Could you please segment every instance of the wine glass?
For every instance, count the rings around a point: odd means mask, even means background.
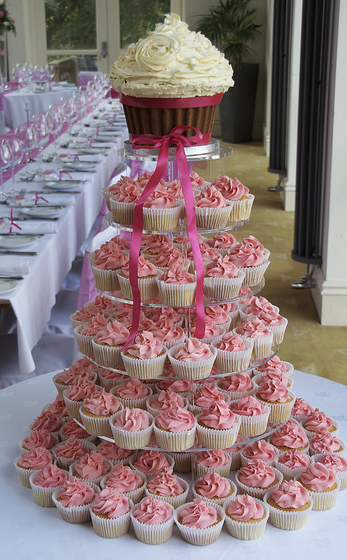
[[[79,115],[74,98],[73,98],[66,100],[63,105],[63,112],[66,119],[68,123],[68,134],[71,135],[72,131],[73,124],[78,121]]]
[[[38,150],[38,168],[36,169],[36,173],[41,173],[42,169],[41,170],[42,160],[42,151],[47,145],[50,139],[51,131],[51,126],[52,128],[50,117],[44,113],[33,119],[32,127],[36,130],[38,138],[37,146]]]
[[[29,126],[25,124],[20,126],[16,129],[18,136],[21,140],[23,144],[23,150],[25,155],[26,161],[26,166],[25,175],[28,179],[33,178],[33,172],[30,171],[31,155],[32,151],[36,149],[38,144],[38,136],[37,132],[30,122]],[[37,175],[35,171],[34,176]]]
[[[15,191],[15,169],[21,162],[23,158],[24,153],[23,148],[23,142],[19,135],[18,135],[16,129],[7,134],[7,137],[10,143],[12,152],[11,165],[10,164],[12,175],[12,190]]]
[[[4,192],[3,173],[11,167],[12,152],[11,145],[9,139],[3,138],[0,142],[0,190],[1,188],[0,195],[0,201],[3,202],[6,200],[6,196]]]
[[[64,116],[61,102],[57,102],[49,107],[48,111],[48,115],[51,125],[51,133],[53,134],[54,140],[53,144],[56,151],[57,147],[57,139],[62,130],[65,120]],[[56,155],[56,152],[53,154]]]

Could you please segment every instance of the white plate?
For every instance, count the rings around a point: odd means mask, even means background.
[[[88,148],[84,148],[80,149],[80,153],[85,154],[91,155],[96,154],[104,154],[107,152],[108,148],[96,147],[90,147]]]
[[[64,207],[62,206],[52,206],[48,207],[42,206],[35,206],[33,207],[20,209],[20,213],[23,214],[33,217],[49,217],[53,218],[59,216]]]
[[[62,181],[46,181],[45,186],[52,189],[52,190],[59,191],[75,191],[80,190],[81,186],[83,182],[71,180],[69,181],[60,180]]]
[[[89,162],[77,161],[75,162],[67,162],[64,164],[66,169],[67,168],[73,170],[84,170],[86,171],[95,169],[96,166],[98,162]]]
[[[100,135],[92,137],[91,140],[96,143],[113,143],[114,138],[120,135],[120,134],[115,133],[109,136],[104,136]]]
[[[9,279],[0,279],[0,295],[5,294],[11,291],[17,287],[18,283],[18,281]]]
[[[20,249],[25,248],[31,245],[36,242],[39,237],[34,235],[29,235],[22,234],[18,235],[13,235],[15,236],[7,235],[0,235],[0,248],[8,249]]]

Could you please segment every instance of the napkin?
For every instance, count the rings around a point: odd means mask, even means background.
[[[58,228],[58,221],[42,220],[34,219],[36,220],[17,221],[14,217],[14,223],[18,225],[21,228],[19,229],[13,225],[11,232],[16,233],[28,234],[35,233],[43,234],[56,233]],[[8,222],[0,231],[0,233],[10,233],[10,225]]]
[[[0,275],[9,277],[14,276],[24,276],[30,273],[30,260],[23,260],[23,256],[20,256],[0,255]]]

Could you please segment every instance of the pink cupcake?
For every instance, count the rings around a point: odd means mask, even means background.
[[[224,403],[229,402],[228,397],[220,391],[216,385],[212,382],[207,382],[202,385],[198,385],[189,405],[189,410],[195,415],[199,414],[205,409],[210,407],[215,403]]]
[[[52,464],[53,460],[52,454],[46,449],[42,447],[38,447],[26,453],[25,452],[20,456],[15,459],[14,464],[17,473],[21,484],[26,487],[30,489],[30,484],[29,480],[32,473],[36,471],[40,470]]]
[[[306,470],[311,461],[310,457],[305,453],[301,451],[291,450],[280,454],[276,460],[274,465],[283,475],[284,480],[289,480],[294,479],[295,476],[300,474]]]
[[[146,446],[149,442],[152,434],[153,424],[153,417],[147,412],[139,408],[125,408],[125,409],[111,417],[110,422],[111,428],[115,442],[118,446],[127,449],[138,449]]]
[[[195,300],[196,284],[196,277],[188,272],[181,266],[178,265],[171,268],[168,268],[162,275],[157,277],[157,284],[161,301],[166,305],[179,308],[189,306],[193,304]]]
[[[154,231],[169,231],[175,229],[179,219],[181,209],[181,205],[179,203],[164,187],[158,186],[156,188],[147,199],[144,204],[143,213],[143,229]]]
[[[313,461],[316,462],[321,463],[334,472],[335,476],[340,482],[340,490],[343,490],[347,488],[347,462],[345,458],[331,453],[322,453],[324,454],[313,455]]]
[[[309,404],[302,398],[296,397],[296,398],[292,411],[292,416],[295,420],[300,421],[306,418],[314,409],[314,407]]]
[[[69,472],[71,476],[82,479],[85,481],[96,484],[99,484],[101,480],[110,470],[110,464],[101,454],[94,450],[87,453],[71,464],[69,468]]]
[[[134,503],[138,503],[142,499],[146,485],[146,479],[145,475],[136,472],[128,466],[121,463],[114,465],[111,471],[101,480],[101,488],[111,488],[119,493],[122,493]]]
[[[58,437],[54,434],[47,430],[43,429],[41,430],[34,430],[27,436],[20,441],[19,445],[22,451],[31,451],[38,447],[42,447],[46,449],[51,450],[58,442]]]
[[[33,472],[29,478],[29,482],[32,490],[34,502],[41,507],[55,507],[52,498],[53,492],[60,489],[64,485],[68,478],[68,473],[62,470],[54,464],[51,464],[41,470]]]
[[[174,521],[174,509],[171,505],[160,500],[155,499],[147,495],[142,501],[131,509],[131,518],[134,531],[137,538],[142,542],[146,544],[162,544],[168,541],[171,537],[173,533]]]
[[[222,305],[212,305],[205,307],[205,316],[211,319],[215,325],[217,325],[225,330],[228,333],[231,322],[231,316],[224,309]],[[214,301],[210,303],[214,303],[215,299]]]
[[[116,538],[122,536],[127,533],[130,527],[130,509],[134,504],[124,495],[111,488],[106,488],[96,495],[90,506],[90,514],[94,532],[99,536],[106,538]]]
[[[168,410],[175,407],[182,407],[187,408],[188,405],[186,400],[177,393],[168,389],[151,396],[146,399],[146,408],[152,415],[154,417],[158,416],[162,411]]]
[[[263,323],[260,319],[254,318],[253,320],[249,320],[241,324],[241,326],[237,327],[233,330],[233,333],[241,337],[244,341],[249,340],[253,341],[253,356],[254,360],[259,360],[264,359],[270,356],[273,342],[273,334]]]
[[[193,414],[184,408],[180,407],[176,407],[162,412],[155,418],[154,427],[155,436],[158,444],[162,449],[174,451],[183,451],[192,447],[195,439],[196,424],[196,420]]]
[[[59,467],[63,469],[68,470],[72,463],[86,454],[95,449],[95,445],[87,440],[76,439],[78,438],[71,436],[69,438],[60,443],[54,448],[52,453],[56,463]]]
[[[288,319],[287,319],[274,311],[263,311],[257,316],[272,333],[273,331],[273,344],[278,345],[282,343],[284,336],[288,323]]]
[[[172,324],[169,318],[162,318],[153,326],[148,329],[154,334],[155,338],[159,339],[166,348],[170,348],[185,341],[186,337],[185,333],[181,326]]]
[[[232,401],[230,404],[230,408],[240,421],[240,427],[239,431],[241,435],[252,437],[263,434],[266,431],[270,412],[269,407],[250,394],[236,401]]]
[[[224,508],[226,516],[225,519],[226,527],[231,536],[243,540],[253,540],[262,536],[264,532],[269,515],[268,507],[262,501],[245,494],[240,494],[232,502],[225,504]]]
[[[294,366],[288,362],[281,360],[278,355],[275,355],[263,365],[260,365],[253,369],[254,375],[260,374],[265,375],[274,371],[279,371],[285,374],[290,379],[294,370]]]
[[[137,182],[129,178],[129,181],[125,182],[120,185],[117,193],[111,194],[109,201],[112,217],[115,222],[120,224],[131,225],[133,222],[135,206],[141,195],[142,191]]]
[[[313,455],[317,453],[326,453],[328,452],[343,456],[345,455],[345,449],[346,447],[343,441],[336,437],[329,431],[322,429],[324,430],[319,430],[311,437],[310,442],[310,454]]]
[[[128,450],[121,448],[111,441],[103,440],[95,449],[106,459],[110,462],[112,466],[113,466],[119,462],[126,466],[129,462],[129,460],[133,453],[133,450]]]
[[[228,332],[223,335],[220,341],[214,344],[217,351],[215,366],[225,372],[238,372],[244,370],[249,367],[254,343],[252,339],[244,339],[232,332]]]
[[[229,222],[230,223],[247,220],[249,219],[255,196],[249,193],[249,189],[239,181],[236,177],[233,179],[227,176],[217,176],[213,184],[222,194],[231,206],[231,212]]]
[[[240,451],[241,461],[242,465],[245,465],[249,461],[253,459],[261,459],[265,463],[270,466],[276,466],[275,463],[278,456],[278,452],[275,447],[268,443],[264,440],[257,440],[243,447],[244,448]]]
[[[106,248],[102,248],[96,251],[89,253],[88,258],[93,274],[96,288],[105,291],[115,291],[120,289],[120,286],[117,274],[120,272],[121,268],[127,264],[128,260],[128,256],[116,246],[112,248],[112,253]]]
[[[302,420],[302,424],[303,428],[307,431],[308,436],[311,437],[316,433],[321,430],[325,430],[329,431],[332,435],[337,436],[339,430],[339,426],[338,422],[330,418],[323,412],[322,412],[317,408],[309,412],[308,416]]]
[[[295,395],[288,390],[287,379],[286,377],[283,383],[280,379],[275,377],[273,378],[266,376],[260,378],[260,383],[257,390],[256,395],[258,399],[266,404],[270,407],[270,411],[269,422],[274,423],[282,423],[288,421],[295,401]]]
[[[93,355],[93,349],[92,342],[98,332],[102,329],[106,327],[109,322],[109,318],[102,314],[103,313],[99,313],[92,317],[88,323],[84,323],[74,329],[74,335],[76,340],[76,344],[79,351],[84,354],[89,355]]]
[[[205,474],[196,480],[193,486],[193,492],[194,498],[203,499],[208,505],[218,505],[222,506],[226,503],[228,503],[235,498],[237,490],[235,484],[227,478],[222,477],[218,473],[210,471]]]
[[[296,530],[301,528],[307,523],[312,507],[312,501],[306,488],[298,481],[291,480],[282,482],[277,490],[267,493],[264,497],[264,501],[267,505],[270,513],[269,517],[271,524],[280,529],[289,530]]]
[[[218,229],[223,228],[226,226],[230,216],[231,208],[226,202],[222,194],[213,186],[208,185],[195,196],[195,210],[197,227],[209,230],[210,229]]]
[[[73,437],[79,439],[85,440],[90,442],[94,442],[96,438],[92,436],[82,427],[76,423],[74,419],[70,419],[64,424],[59,433],[60,439],[61,437],[62,442],[66,441],[68,438]]]
[[[120,402],[124,407],[131,408],[139,408],[146,409],[146,402],[148,398],[152,395],[152,389],[138,379],[129,379],[129,378],[122,381],[115,386],[111,391],[112,394],[115,395]]]
[[[248,319],[255,316],[259,317],[260,314],[264,312],[274,312],[279,313],[279,308],[270,303],[266,298],[262,296],[258,297],[256,296],[252,296],[249,302],[244,304],[241,301],[239,309],[241,322],[243,322]]]
[[[196,453],[194,460],[194,470],[196,470],[196,478],[199,478],[203,476],[208,472],[215,472],[221,476],[226,478],[229,476],[231,459],[229,455],[226,451],[222,450],[207,450]]]
[[[146,487],[145,494],[153,498],[161,500],[171,505],[175,508],[185,503],[189,488],[189,484],[183,479],[178,477],[173,473],[171,468],[165,471],[156,473],[153,477],[149,479]]]
[[[129,330],[125,327],[117,320],[110,321],[105,327],[100,329],[96,334],[95,338],[92,342],[92,347],[96,362],[103,367],[108,368],[115,368],[121,364],[121,350],[129,336]]]
[[[226,403],[220,402],[222,403],[215,403],[209,408],[204,410],[197,417],[197,434],[199,443],[205,447],[215,449],[224,449],[232,446],[235,441],[239,431],[240,423],[232,411],[231,411]]]
[[[277,448],[280,453],[293,450],[299,451],[308,452],[309,446],[309,441],[307,436],[303,428],[294,420],[290,419],[282,426],[277,429],[273,434],[269,436],[269,442]]]
[[[74,477],[70,477],[61,489],[55,491],[52,496],[52,499],[60,514],[63,520],[70,523],[76,524],[90,522],[90,505],[96,495],[100,490],[98,486],[94,484],[85,482]]]
[[[130,377],[134,377],[138,379],[152,379],[160,376],[163,372],[167,351],[160,341],[154,337],[153,333],[148,331],[143,331],[136,336],[133,343],[129,345],[125,352],[121,351],[121,356],[127,373]]]
[[[170,469],[172,470],[174,465],[174,461],[169,455],[159,451],[155,450],[143,450],[133,454],[129,462],[130,467],[134,469],[135,472],[139,472],[145,475],[148,479],[150,478],[159,472],[164,472]]]
[[[215,249],[223,256],[227,255],[235,247],[237,243],[236,239],[233,234],[225,231],[222,231],[215,234],[212,238],[207,241],[207,244],[211,247]]]
[[[259,285],[262,280],[266,270],[270,263],[268,259],[268,253],[265,252],[263,246],[253,235],[248,238],[244,238],[242,242],[236,246],[228,256],[229,260],[245,273],[243,284],[247,287]]]
[[[230,400],[236,400],[248,395],[253,395],[255,391],[255,386],[247,372],[240,372],[242,373],[235,374],[231,376],[225,377],[217,381],[217,386],[221,389],[229,396]]]
[[[297,480],[307,489],[313,504],[313,510],[320,511],[325,511],[331,509],[335,506],[340,486],[340,481],[335,479],[334,472],[321,463],[311,463],[304,472],[294,478]]]
[[[92,381],[77,378],[74,383],[68,386],[63,392],[63,396],[69,416],[78,420],[81,421],[80,413],[80,409],[83,404],[85,398],[89,397],[97,391],[97,387],[95,385]]]
[[[267,492],[276,490],[282,482],[283,478],[282,474],[273,467],[269,466],[263,461],[259,459],[251,459],[237,471],[235,477],[237,486],[240,493],[250,495],[261,500]]]
[[[155,265],[159,271],[163,272],[167,272],[171,268],[180,267],[188,271],[189,263],[182,252],[181,252],[171,243],[167,243],[163,245],[163,246],[159,254],[156,255],[150,259]]]
[[[157,297],[158,291],[156,282],[157,270],[156,266],[152,263],[144,258],[141,254],[138,260],[138,284],[142,300],[144,301],[153,299]],[[129,264],[122,267],[120,273],[118,273],[118,279],[123,296],[127,299],[132,300],[132,290],[129,278]]]
[[[177,376],[185,379],[192,380],[204,378],[209,376],[216,357],[217,352],[215,348],[199,341],[199,339],[190,339],[182,346],[175,346],[168,351],[168,356],[174,371]]]
[[[112,437],[112,433],[109,421],[111,416],[122,409],[122,404],[112,394],[108,393],[104,389],[93,394],[89,397],[84,399],[83,404],[80,409],[80,413],[81,421],[89,434],[99,436]]]
[[[224,510],[219,505],[211,506],[207,504],[201,499],[196,498],[191,502],[189,502],[179,507],[175,511],[175,522],[183,539],[189,543],[199,546],[203,546],[211,544],[217,540],[221,532],[225,516]]]
[[[236,265],[230,260],[228,255],[223,256],[219,255],[218,257],[207,263],[205,268],[204,289],[204,294],[208,297],[222,301],[232,299],[236,297],[243,282],[245,277],[244,273],[238,269]]]

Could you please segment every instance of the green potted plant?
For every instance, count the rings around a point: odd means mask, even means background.
[[[259,70],[259,64],[249,62],[252,51],[251,44],[257,42],[261,36],[260,25],[256,23],[257,11],[253,0],[219,0],[219,5],[211,8],[208,14],[202,16],[197,25],[197,30],[210,39],[217,48],[222,51],[233,67],[235,85],[224,94],[220,107],[220,114],[222,137],[224,141],[237,143],[251,141],[254,117],[254,112]]]

